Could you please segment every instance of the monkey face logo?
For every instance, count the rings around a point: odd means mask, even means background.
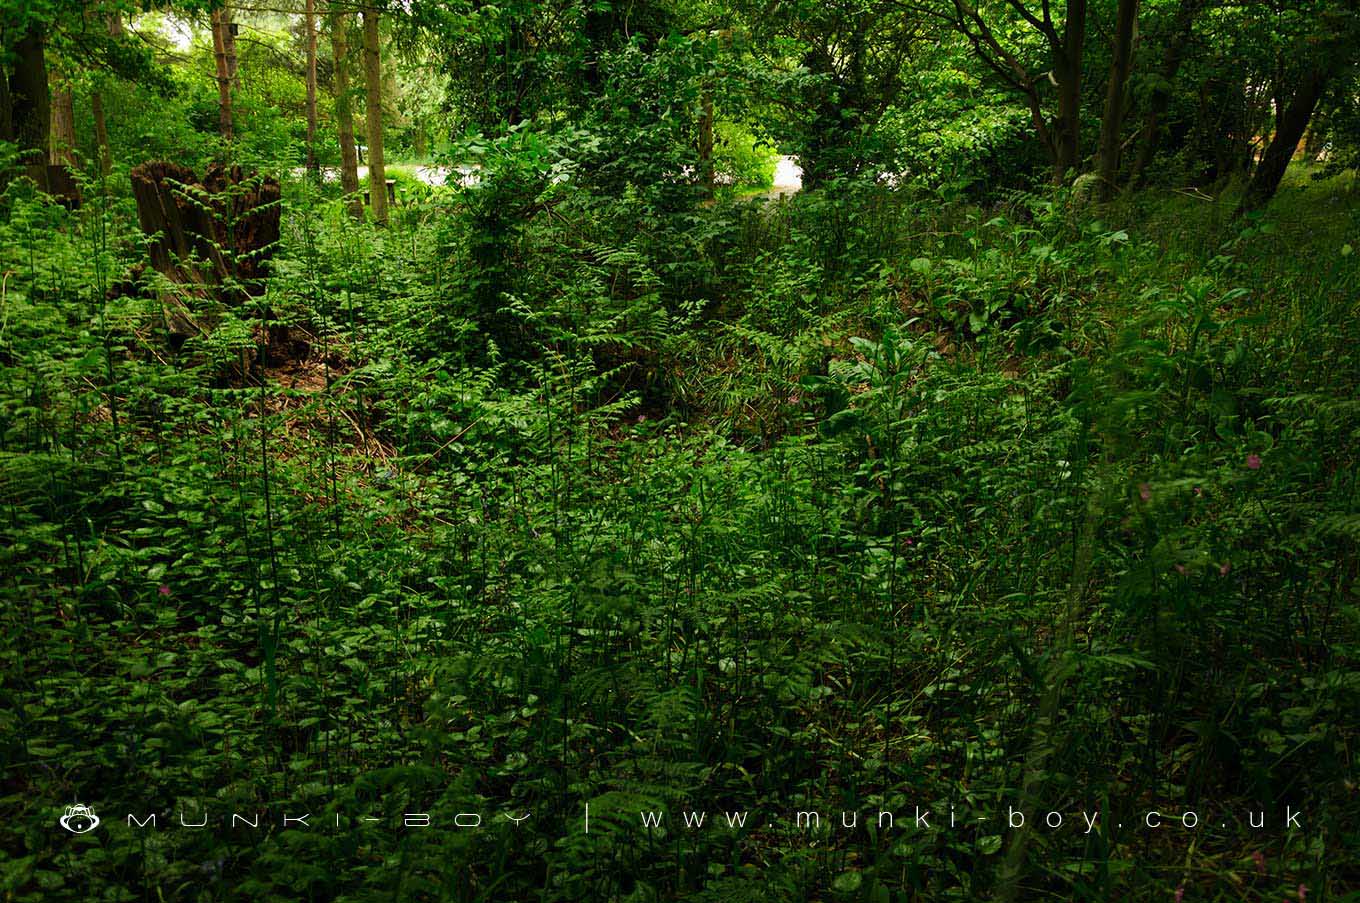
[[[98,826],[100,820],[89,807],[82,804],[77,804],[67,807],[64,815],[59,819],[60,825],[69,832],[76,834],[86,833]]]

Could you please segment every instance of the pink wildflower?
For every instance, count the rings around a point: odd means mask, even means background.
[[[1297,896],[1298,900],[1302,903],[1306,900],[1308,892],[1307,886],[1301,883],[1298,887]]]
[[[1180,563],[1178,563],[1173,566],[1178,573],[1183,575],[1187,573],[1186,566]]]
[[[1252,856],[1257,874],[1263,876],[1266,874],[1265,856],[1258,850],[1253,852]]]
[[[169,596],[171,593],[171,588],[167,585],[160,585],[158,589],[159,594],[163,596]]]
[[[1174,895],[1174,903],[1182,903],[1184,895],[1185,889],[1183,885],[1181,885],[1176,888]]]
[[[1221,576],[1227,576],[1230,571],[1230,564],[1227,562],[1223,562],[1219,568],[1219,572]]]
[[[1144,501],[1150,501],[1152,495],[1149,483],[1142,483],[1139,487],[1139,496]]]
[[[1248,469],[1252,470],[1256,470],[1260,469],[1262,462],[1261,457],[1255,453],[1251,453],[1246,458],[1245,464]]]

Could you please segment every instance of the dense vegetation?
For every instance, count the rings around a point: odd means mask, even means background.
[[[0,281],[0,894],[6,900],[1360,900],[1360,497],[1359,12],[1345,0],[1065,0],[852,0],[791,5],[545,2],[128,6],[48,0],[0,5]],[[178,164],[162,195],[216,225],[196,239],[201,260],[172,260],[146,226],[150,160]],[[79,802],[101,815],[97,831],[63,833],[56,818]],[[770,184],[780,154],[802,166],[802,190]],[[395,193],[368,190],[357,154]]]

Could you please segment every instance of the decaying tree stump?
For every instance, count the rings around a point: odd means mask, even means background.
[[[154,237],[150,249],[151,265],[174,281],[218,286],[233,282],[249,296],[263,293],[262,278],[268,274],[268,263],[280,235],[280,187],[276,178],[245,176],[239,166],[210,165],[202,181],[188,168],[166,161],[153,161],[135,167],[130,174],[141,229]]]

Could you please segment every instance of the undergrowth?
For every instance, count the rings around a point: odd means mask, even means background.
[[[5,282],[0,340],[0,483],[5,637],[0,731],[7,819],[0,831],[6,899],[848,900],[1013,898],[1266,900],[1354,898],[1360,813],[1355,797],[1360,425],[1355,197],[1333,183],[1292,185],[1265,217],[1233,221],[1230,202],[1145,194],[1098,213],[1028,194],[991,208],[930,206],[884,186],[839,183],[790,200],[677,207],[658,190],[599,191],[513,153],[488,160],[479,184],[406,199],[385,231],[354,223],[305,184],[289,186],[283,239],[265,295],[234,306],[154,275],[120,284],[144,253],[127,200],[97,192],[75,213],[11,189],[0,239]],[[282,809],[312,812],[318,830],[191,831],[176,819]],[[102,839],[53,836],[51,807],[94,797],[109,827]],[[122,823],[124,812],[160,812],[167,827],[147,833]],[[738,808],[777,816],[730,830],[717,813]],[[403,812],[431,812],[439,830],[402,828]],[[680,809],[709,809],[710,827],[685,829]],[[794,810],[821,810],[820,829],[791,827]],[[990,819],[940,830],[950,808]],[[1285,805],[1307,813],[1302,831],[1280,828]],[[457,812],[483,813],[476,831],[448,827]],[[640,826],[639,810],[670,810],[663,827]],[[1084,834],[1079,810],[1102,810],[1103,826]],[[1008,808],[1024,810],[1031,830],[1005,828]],[[1037,826],[1049,809],[1066,813],[1062,830]],[[1166,813],[1160,831],[1138,823],[1149,809]]]

